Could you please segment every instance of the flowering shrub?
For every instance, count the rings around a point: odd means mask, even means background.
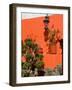
[[[43,57],[43,49],[40,47],[39,47],[37,43],[33,41],[32,40],[31,38],[27,38],[24,42],[22,40],[22,57],[25,57],[26,61],[24,62],[22,62],[22,76],[31,76],[29,75],[34,76],[35,73],[35,75],[36,76],[35,72],[36,73],[35,69],[36,71],[36,68],[38,72],[39,70],[39,75],[38,73],[39,76],[43,76],[44,74],[43,70],[44,72],[44,62],[42,61]],[[23,61],[23,60],[22,59],[22,61]],[[41,71],[41,69],[42,69],[42,70]],[[41,73],[42,73],[42,74],[41,75]]]

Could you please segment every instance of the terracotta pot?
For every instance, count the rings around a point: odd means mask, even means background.
[[[56,54],[57,52],[57,50],[56,43],[52,43],[54,44],[49,44],[48,50],[49,54]]]

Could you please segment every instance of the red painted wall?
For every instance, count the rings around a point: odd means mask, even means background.
[[[22,21],[22,34],[21,32],[22,36],[22,40],[24,41],[27,37],[31,37],[32,39],[36,39],[36,41],[40,46],[41,47],[43,48],[44,56],[43,60],[45,64],[45,68],[49,68],[47,67],[53,68],[58,64],[62,64],[62,58],[61,51],[59,43],[57,45],[57,54],[47,54],[48,50],[48,46],[47,48],[46,43],[44,40],[44,22],[43,24],[44,17],[36,17],[38,18],[24,19]],[[63,15],[58,15],[54,14],[50,16],[50,20],[49,27],[52,31],[54,27],[55,30],[59,30],[62,34],[63,32]]]

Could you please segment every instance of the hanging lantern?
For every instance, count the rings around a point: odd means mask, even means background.
[[[48,28],[49,19],[48,15],[46,15],[44,21],[43,19],[44,25],[44,31],[45,29],[44,34],[44,40],[47,41],[48,39],[48,31],[49,33]]]
[[[47,30],[48,30],[48,26],[49,20],[49,16],[48,15],[44,17],[46,18],[43,20],[44,24],[44,29]]]

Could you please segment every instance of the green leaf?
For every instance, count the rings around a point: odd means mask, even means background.
[[[44,62],[42,61],[38,61],[37,63],[36,61],[36,65],[35,63],[36,68],[40,69],[44,67]]]
[[[43,55],[41,54],[36,54],[35,57],[40,60],[43,59]]]
[[[33,43],[31,39],[26,39],[25,42],[26,46],[31,47],[32,47]]]
[[[28,53],[26,55],[26,60],[28,60],[33,59],[33,58],[32,54]]]
[[[31,64],[29,62],[26,62],[22,63],[22,69],[29,69],[30,66],[31,68]]]

